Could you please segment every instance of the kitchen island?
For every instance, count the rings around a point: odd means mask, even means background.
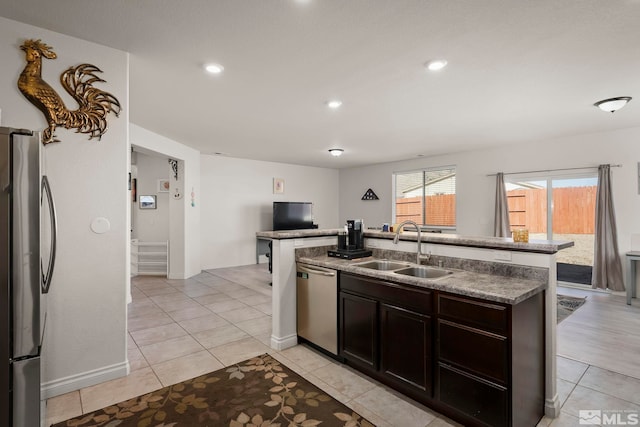
[[[338,354],[340,359],[352,367],[455,420],[469,426],[535,426],[544,414],[544,294],[546,283],[539,274],[537,280],[481,273],[444,267],[448,263],[442,257],[437,261],[442,267],[418,267],[404,259],[406,253],[396,253],[393,260],[381,260],[379,250],[375,256],[354,261],[347,261],[325,256],[305,256],[308,251],[301,249],[297,260],[307,266],[322,267],[338,271]],[[415,269],[428,272],[433,278],[412,277],[403,273]]]
[[[556,387],[556,253],[561,249],[572,246],[573,242],[541,241],[532,241],[528,243],[514,243],[511,239],[424,233],[421,238],[422,252],[430,255],[429,264],[460,270],[460,274],[441,280],[437,286],[448,286],[447,290],[432,288],[439,291],[506,304],[516,303],[538,294],[543,299],[544,311],[544,407],[546,416],[555,417],[559,412],[559,404]],[[273,348],[282,349],[296,344],[296,258],[317,264],[339,262],[344,263],[342,269],[349,272],[358,261],[328,260],[326,256],[327,247],[337,244],[337,230],[302,230],[282,232],[260,232],[257,236],[271,238],[273,242],[273,327],[271,343]],[[365,246],[374,251],[374,257],[393,259],[415,260],[417,233],[403,232],[397,245],[392,244],[393,233],[377,231],[365,231]],[[480,295],[478,290],[463,283],[493,283],[492,287],[484,286]],[[415,286],[417,278],[409,277],[402,279],[404,284]],[[371,278],[382,279],[371,275],[385,274],[378,272],[368,272]],[[524,286],[522,293],[513,292],[517,286]],[[350,271],[359,274],[364,272]]]

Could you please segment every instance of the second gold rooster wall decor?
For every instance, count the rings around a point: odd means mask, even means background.
[[[42,141],[45,145],[52,142],[59,142],[54,133],[57,126],[63,126],[67,129],[76,129],[76,132],[89,134],[89,139],[100,138],[108,130],[107,115],[111,112],[118,116],[121,110],[120,102],[111,94],[93,86],[96,82],[106,82],[95,74],[103,72],[92,64],[82,64],[75,67],[71,67],[61,74],[60,79],[62,86],[78,103],[78,108],[70,111],[65,105],[62,99],[50,85],[42,79],[42,57],[49,59],[57,58],[51,47],[38,40],[26,40],[20,48],[24,51],[27,63],[18,80],[18,87],[22,94],[43,113],[49,126],[43,132]]]

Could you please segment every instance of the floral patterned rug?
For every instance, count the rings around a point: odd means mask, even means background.
[[[331,397],[267,354],[245,361],[105,408],[53,425],[53,427],[90,426],[113,427],[173,427],[194,426],[265,427],[296,426],[305,427],[310,426],[375,427],[372,423]]]

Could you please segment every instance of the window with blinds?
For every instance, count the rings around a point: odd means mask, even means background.
[[[412,220],[421,225],[444,228],[455,228],[456,224],[456,171],[454,167],[447,167],[394,174],[395,191],[395,222],[399,223],[406,220]]]

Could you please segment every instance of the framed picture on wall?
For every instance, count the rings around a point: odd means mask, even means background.
[[[165,193],[169,192],[170,186],[170,181],[167,179],[159,179],[157,183],[157,192],[161,193]]]
[[[284,192],[284,179],[280,178],[274,178],[273,181],[273,193],[276,194],[283,194]]]
[[[142,209],[156,209],[156,196],[154,195],[140,195],[139,198],[139,208]]]

